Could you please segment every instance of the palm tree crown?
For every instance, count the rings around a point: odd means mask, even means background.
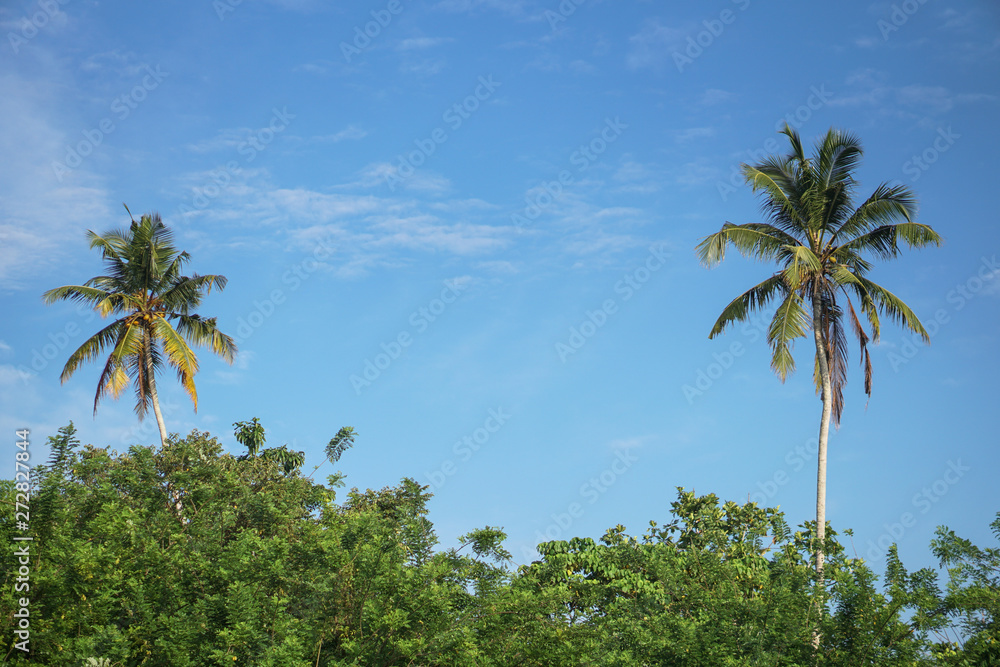
[[[780,297],[780,302],[769,327],[767,339],[772,351],[771,367],[783,382],[796,366],[790,350],[795,337],[804,337],[814,322],[824,344],[818,349],[814,373],[818,392],[822,392],[821,370],[825,364],[831,375],[834,418],[839,423],[843,408],[843,387],[846,382],[847,336],[844,323],[845,306],[851,329],[858,340],[865,374],[865,393],[870,396],[872,383],[871,362],[866,344],[879,341],[882,315],[929,340],[928,334],[912,310],[894,294],[865,277],[873,266],[868,258],[889,259],[898,256],[900,240],[912,248],[941,243],[941,237],[929,226],[915,222],[916,196],[905,186],[882,184],[856,209],[851,198],[857,185],[852,173],[863,153],[856,136],[831,129],[817,145],[814,157],[806,158],[798,134],[786,125],[782,132],[789,137],[792,150],[787,156],[772,156],[757,165],[743,165],[744,176],[755,192],[763,193],[762,210],[769,222],[737,225],[727,222],[720,231],[707,237],[696,247],[700,260],[710,268],[722,261],[729,243],[746,257],[779,263],[782,269],[733,300],[723,311],[710,332],[710,339],[722,333],[728,325],[745,320]],[[850,295],[854,295],[873,332],[866,334]]]
[[[233,338],[218,331],[215,318],[204,318],[191,312],[214,286],[222,291],[227,279],[222,275],[184,276],[180,272],[190,256],[174,247],[171,234],[156,212],[132,221],[129,230],[113,230],[101,235],[88,231],[91,248],[100,248],[108,274],[92,278],[83,285],[62,286],[45,292],[42,299],[49,304],[59,300],[73,300],[88,304],[103,316],[121,316],[88,339],[69,358],[60,376],[63,383],[85,362],[97,359],[107,347],[111,349],[99,381],[94,403],[95,414],[101,398],[108,394],[117,399],[130,381],[134,384],[137,401],[135,410],[141,420],[151,405],[156,416],[162,441],[167,439],[156,393],[155,376],[165,363],[174,369],[197,410],[197,393],[193,378],[199,368],[197,358],[188,344],[205,345],[231,364],[237,351]]]

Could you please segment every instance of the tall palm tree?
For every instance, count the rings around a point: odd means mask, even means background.
[[[723,260],[729,244],[746,257],[778,263],[782,269],[733,300],[720,315],[708,336],[713,339],[735,322],[746,321],[753,313],[780,299],[766,335],[772,351],[771,367],[782,381],[795,369],[791,343],[811,329],[815,344],[814,379],[823,404],[818,443],[815,555],[815,570],[822,586],[824,557],[827,447],[831,416],[838,427],[843,409],[843,388],[847,379],[847,337],[844,314],[860,346],[865,392],[870,398],[872,386],[872,367],[867,345],[878,342],[882,315],[919,335],[929,344],[929,335],[911,309],[894,294],[865,277],[873,265],[868,259],[888,260],[898,256],[900,241],[911,247],[941,244],[941,238],[930,226],[914,222],[917,209],[915,195],[905,186],[883,183],[856,209],[852,197],[857,185],[852,173],[862,157],[861,143],[854,135],[832,129],[816,144],[814,156],[806,158],[798,134],[786,124],[781,132],[789,138],[791,150],[786,156],[770,156],[757,165],[742,165],[742,173],[754,192],[762,195],[761,209],[767,221],[737,225],[727,222],[720,231],[704,238],[696,249],[701,262],[710,268]],[[865,331],[851,298],[853,294],[871,328],[870,337]]]
[[[204,318],[190,312],[213,287],[223,290],[227,279],[222,275],[181,276],[182,267],[190,258],[187,252],[180,252],[173,246],[172,235],[156,212],[142,216],[138,223],[132,218],[129,230],[113,230],[101,235],[88,231],[91,248],[100,248],[106,265],[107,275],[92,278],[83,285],[62,286],[45,292],[42,299],[49,304],[62,299],[87,303],[103,316],[114,315],[121,316],[87,340],[70,356],[61,374],[63,383],[84,363],[100,356],[106,348],[112,348],[99,381],[94,404],[95,415],[101,398],[109,394],[116,400],[131,380],[134,385],[137,401],[135,410],[141,421],[151,406],[156,417],[162,444],[166,443],[167,433],[158,402],[155,377],[165,363],[175,369],[179,380],[190,396],[197,411],[197,396],[194,377],[199,368],[197,358],[188,344],[205,345],[231,364],[237,351],[233,338],[218,331],[215,318]]]

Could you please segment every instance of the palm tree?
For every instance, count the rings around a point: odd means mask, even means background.
[[[62,286],[45,292],[42,299],[49,304],[62,299],[87,303],[103,316],[114,315],[121,316],[87,340],[70,356],[61,374],[63,383],[84,363],[100,356],[107,347],[111,349],[99,381],[94,403],[95,415],[100,398],[108,394],[117,399],[131,379],[137,396],[136,411],[141,421],[151,405],[156,418],[162,443],[166,445],[167,435],[157,396],[155,376],[165,363],[175,369],[179,380],[190,396],[197,411],[197,394],[193,376],[198,372],[198,360],[188,344],[205,345],[231,364],[237,351],[233,338],[218,331],[215,318],[204,318],[190,312],[213,287],[223,290],[227,279],[222,275],[184,276],[180,272],[190,256],[174,247],[171,234],[156,212],[141,217],[139,223],[132,219],[129,230],[113,230],[101,235],[88,231],[90,246],[101,250],[108,275],[91,278],[83,285]]]
[[[743,321],[780,298],[766,337],[772,351],[771,367],[783,382],[796,366],[790,349],[795,338],[804,337],[811,327],[816,349],[814,377],[823,405],[818,444],[815,556],[815,570],[822,589],[826,524],[825,515],[827,446],[831,416],[838,427],[843,409],[843,388],[847,379],[847,338],[844,313],[859,344],[866,394],[871,397],[872,367],[867,345],[878,342],[882,315],[929,340],[928,334],[912,310],[899,297],[865,277],[872,265],[868,258],[887,260],[898,256],[901,241],[912,248],[941,243],[941,238],[930,226],[914,222],[917,209],[915,196],[906,186],[882,184],[856,209],[851,198],[857,185],[852,173],[863,155],[859,140],[851,134],[832,129],[816,144],[814,156],[806,158],[798,134],[786,124],[781,132],[788,137],[792,149],[786,156],[770,156],[757,165],[742,165],[742,173],[755,192],[761,192],[765,222],[737,225],[727,222],[720,231],[704,238],[696,249],[701,262],[710,268],[723,260],[728,244],[747,257],[776,262],[783,268],[732,301],[719,316],[708,337],[715,338],[733,323]],[[851,298],[852,293],[872,330],[866,334]]]

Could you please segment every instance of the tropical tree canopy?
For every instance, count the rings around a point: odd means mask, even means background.
[[[454,546],[440,548],[428,512],[428,490],[409,478],[381,490],[350,490],[341,499],[335,484],[313,483],[300,469],[263,456],[234,457],[210,434],[170,435],[168,447],[132,445],[125,453],[79,443],[71,424],[49,440],[50,460],[32,471],[30,542],[14,541],[28,533],[18,526],[16,482],[0,480],[0,540],[15,546],[0,551],[0,653],[5,663],[76,667],[82,664],[155,667],[408,665],[522,667],[675,665],[681,667],[749,666],[894,667],[996,665],[999,550],[977,547],[942,527],[933,549],[951,568],[942,583],[933,570],[907,571],[892,546],[881,586],[869,565],[830,535],[828,615],[821,620],[822,640],[815,651],[807,644],[817,617],[809,563],[810,526],[792,530],[780,511],[679,490],[676,501],[638,535],[615,525],[599,541],[585,536],[538,544],[539,559],[514,569],[500,528],[485,526],[460,537]],[[176,512],[169,488],[185,499]],[[17,634],[27,622],[27,643]]]
[[[197,394],[194,379],[199,367],[198,360],[188,343],[207,347],[231,364],[238,349],[232,338],[218,330],[215,318],[204,318],[192,312],[213,287],[222,290],[227,279],[220,275],[181,275],[190,255],[175,248],[172,235],[157,213],[150,213],[131,223],[127,230],[112,230],[101,235],[89,230],[90,247],[100,249],[108,273],[90,279],[82,285],[67,285],[44,292],[43,299],[49,304],[62,300],[78,301],[93,307],[102,317],[117,316],[115,320],[84,342],[68,359],[60,377],[64,383],[84,363],[98,358],[110,350],[95,393],[94,412],[103,396],[109,395],[117,399],[131,381],[136,393],[136,412],[141,420],[153,406],[163,441],[166,436],[156,396],[155,376],[166,365],[174,369],[197,410]]]
[[[701,262],[710,267],[722,261],[730,244],[746,257],[779,264],[782,269],[734,299],[723,311],[710,331],[710,339],[722,333],[728,326],[779,302],[766,336],[772,351],[771,367],[782,381],[795,369],[791,343],[817,326],[826,351],[817,350],[815,373],[818,392],[821,387],[821,365],[825,364],[830,373],[834,421],[839,423],[843,408],[843,388],[847,381],[848,325],[858,341],[865,375],[865,393],[870,396],[872,387],[872,367],[867,345],[880,339],[882,316],[929,340],[929,336],[915,314],[898,296],[867,278],[874,259],[894,259],[899,253],[901,244],[916,248],[941,243],[941,238],[930,226],[916,222],[917,205],[914,193],[904,185],[881,184],[856,208],[853,199],[858,185],[852,173],[862,158],[862,147],[856,135],[832,129],[817,143],[813,157],[805,156],[799,135],[786,125],[782,131],[790,140],[791,151],[783,156],[771,156],[756,165],[743,165],[744,178],[761,197],[761,207],[766,221],[738,225],[726,222],[720,231],[705,238],[696,248]],[[866,333],[851,295],[870,326],[871,334]]]

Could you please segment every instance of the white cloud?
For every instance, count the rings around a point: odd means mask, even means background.
[[[659,171],[647,165],[635,161],[624,155],[619,167],[613,175],[612,180],[621,184],[614,188],[614,192],[633,193],[651,193],[660,190],[665,179]]]
[[[957,93],[944,86],[936,85],[911,84],[900,86],[888,85],[886,74],[872,69],[865,69],[853,73],[847,77],[846,82],[851,89],[845,94],[836,96],[827,103],[831,106],[864,106],[875,107],[877,112],[894,117],[913,121],[923,125],[931,124],[935,119],[962,105],[997,101],[997,96],[986,93]]]
[[[526,0],[442,0],[435,5],[435,9],[456,13],[471,13],[476,11],[493,10],[516,17],[522,17],[527,13],[526,9],[530,3]]]
[[[68,137],[53,116],[54,110],[60,108],[59,73],[52,74],[55,83],[49,85],[25,79],[14,73],[0,74],[0,88],[11,93],[0,97],[0,115],[5,121],[0,127],[0,153],[5,157],[0,163],[0,288],[17,289],[34,277],[45,274],[64,259],[70,248],[77,249],[83,240],[86,229],[106,227],[109,213],[103,180],[86,169],[101,158],[95,153],[76,168],[57,172],[53,165],[65,161],[69,144],[81,137]]]
[[[695,127],[683,130],[676,133],[676,140],[679,142],[684,142],[696,139],[715,136],[715,129],[711,127]]]
[[[685,38],[688,34],[688,30],[664,25],[657,19],[648,19],[642,29],[637,33],[629,38],[630,48],[626,61],[628,66],[635,69],[646,67],[658,68],[671,61],[671,54],[683,44]]]
[[[341,277],[354,278],[375,267],[397,265],[400,257],[413,251],[461,256],[489,254],[508,246],[514,231],[505,224],[498,226],[489,223],[497,215],[495,206],[478,199],[436,199],[427,203],[409,197],[410,190],[440,194],[449,188],[447,181],[435,175],[418,172],[402,182],[404,186],[392,194],[379,174],[390,173],[391,166],[370,165],[356,182],[335,187],[336,192],[320,192],[304,188],[281,188],[273,185],[266,170],[242,173],[204,209],[178,217],[176,228],[188,238],[206,244],[213,244],[223,237],[228,247],[245,247],[247,230],[264,226],[276,230],[267,243],[273,243],[276,249],[310,253],[320,241],[338,249],[326,268]],[[208,235],[202,230],[232,228],[236,234]],[[376,189],[377,194],[349,192]],[[197,182],[198,176],[182,179]]]
[[[293,72],[305,72],[311,74],[323,76],[329,74],[336,76],[343,76],[351,74],[357,71],[357,67],[353,67],[342,62],[320,59],[315,61],[297,65],[293,68]]]
[[[647,442],[648,442],[656,437],[648,434],[643,436],[637,436],[629,438],[623,438],[614,440],[609,443],[610,448],[614,450],[627,449],[633,449],[641,447]]]
[[[400,64],[400,72],[407,74],[424,77],[434,76],[442,71],[445,66],[445,60],[438,58],[436,59],[425,59],[417,61],[404,62]]]
[[[310,139],[310,142],[324,142],[335,143],[346,140],[359,140],[369,135],[366,131],[354,125],[351,125],[346,128],[338,132],[331,135],[315,136]]]
[[[710,88],[704,91],[697,102],[704,106],[711,106],[729,101],[735,98],[735,94],[719,89]]]
[[[404,39],[397,45],[397,50],[404,51],[431,48],[453,40],[449,38],[442,38],[418,37]]]

